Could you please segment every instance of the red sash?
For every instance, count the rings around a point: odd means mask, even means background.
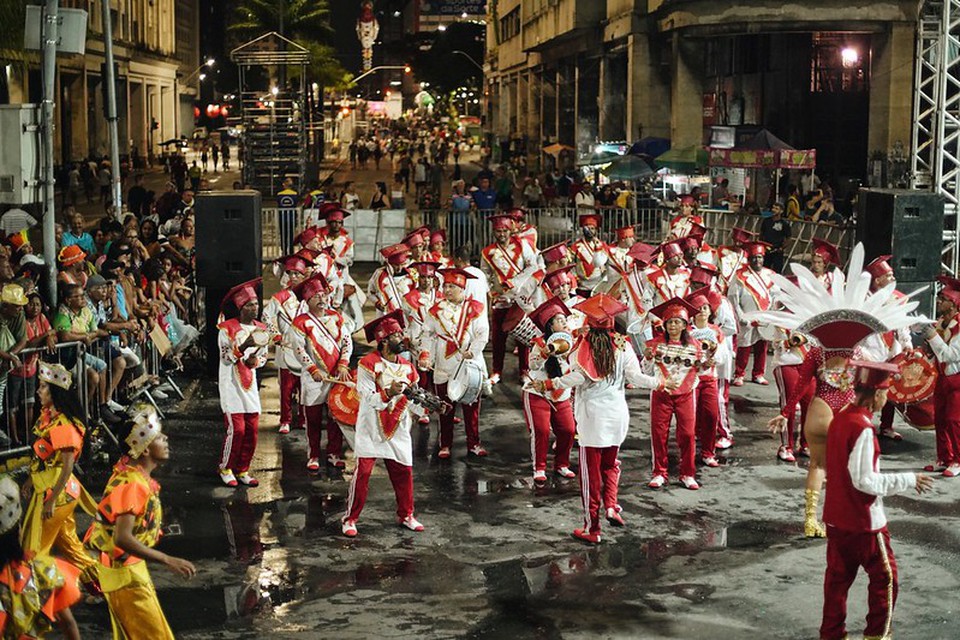
[[[243,354],[240,350],[236,340],[242,326],[238,318],[234,318],[218,324],[218,329],[224,331],[231,340],[233,348],[237,361],[234,366],[241,385],[244,390],[248,390],[252,387],[254,379],[254,373],[252,369],[246,365],[243,359]],[[254,320],[253,325],[258,329],[266,330],[266,327],[261,322]]]
[[[308,312],[295,318],[292,325],[303,334],[313,348],[314,353],[321,359],[318,364],[322,364],[326,373],[331,374],[335,371],[340,358],[339,335],[334,335],[323,323],[321,319]],[[332,344],[337,345],[331,350],[326,349],[314,333],[314,330],[318,331],[328,339]],[[329,310],[324,317],[336,316],[338,333],[341,329],[343,321],[339,313]]]
[[[446,342],[445,358],[449,359],[461,348],[464,336],[471,321],[479,317],[482,312],[482,303],[468,298],[462,304],[456,326],[452,328],[447,326],[441,317],[439,302],[430,309],[430,313],[436,320],[442,332],[438,336]]]
[[[767,310],[770,306],[771,302],[769,289],[762,277],[761,273],[754,272],[748,267],[744,267],[738,272],[737,277],[744,286],[744,288],[753,298],[759,310]],[[765,286],[758,288],[757,279]]]
[[[491,267],[498,278],[500,284],[506,288],[510,280],[523,270],[520,264],[523,256],[523,252],[521,244],[516,238],[512,237],[509,241],[512,246],[514,255],[512,255],[505,249],[498,244],[494,243],[484,248],[482,252],[483,258]],[[504,272],[496,263],[497,251],[505,259],[509,267],[508,272]]]
[[[405,411],[409,404],[409,400],[406,396],[402,396],[396,402],[392,408],[377,411],[378,426],[386,439],[391,439],[397,431]],[[359,365],[374,375],[378,391],[383,401],[388,401],[385,390],[382,386],[377,367],[382,362],[382,355],[378,352],[371,352],[359,361]],[[400,356],[397,361],[406,368],[408,372],[407,378],[411,385],[415,385],[418,381],[418,377],[412,364]]]
[[[593,274],[597,268],[593,261],[596,251],[592,246],[591,248],[585,240],[579,240],[573,245],[573,250],[578,259],[578,263],[581,267],[585,278],[589,279]],[[585,255],[584,250],[588,252]]]

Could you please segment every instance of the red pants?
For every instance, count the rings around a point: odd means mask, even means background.
[[[551,402],[538,395],[523,392],[524,417],[531,439],[531,451],[534,471],[545,470],[551,427],[556,439],[556,448],[554,458],[554,469],[570,466],[570,454],[574,440],[575,424],[571,402],[568,400],[560,402]]]
[[[827,565],[824,584],[824,602],[820,638],[826,640],[846,638],[846,628],[845,624],[848,592],[856,577],[860,567],[864,568],[869,578],[868,589],[868,611],[864,636],[887,637],[890,632],[893,611],[898,593],[897,565],[890,543],[889,533],[886,529],[876,532],[849,532],[829,526],[827,538]]]
[[[292,407],[295,397],[299,405],[300,375],[282,367],[279,371],[280,413],[280,425],[291,425],[293,416],[292,413]]]
[[[796,412],[787,418],[787,429],[781,433],[781,444],[794,450],[797,431],[801,432],[806,419],[807,410],[815,394],[816,388],[815,381],[810,381],[807,388],[800,398],[798,405],[800,412],[801,423],[797,429],[796,420]],[[774,378],[778,388],[780,406],[782,410],[787,400],[793,392],[798,382],[800,365],[782,365],[774,368]]]
[[[347,505],[344,520],[357,522],[367,499],[369,479],[377,458],[369,458],[363,457],[357,459],[356,469],[352,478],[347,499]],[[403,519],[413,514],[414,505],[413,492],[413,480],[412,467],[404,465],[394,460],[383,459],[395,492],[398,518]]]
[[[696,436],[699,441],[702,458],[715,457],[715,445],[720,422],[720,406],[718,390],[718,382],[716,378],[708,378],[700,377],[698,386],[694,391],[695,395],[696,415]]]
[[[330,414],[326,404],[308,406],[302,407],[306,418],[307,437],[309,449],[308,458],[321,458],[321,445],[322,433],[325,424],[328,435],[326,453],[330,455],[341,456],[343,449],[343,437],[339,425]]]
[[[503,370],[508,333],[502,329],[510,308],[493,308],[491,316],[491,320],[492,364],[494,373],[502,375]],[[529,370],[529,348],[517,342],[520,372],[525,372]]]
[[[600,513],[601,503],[604,509],[615,508],[617,504],[620,473],[620,464],[618,458],[619,447],[615,446],[601,448],[580,446],[580,476],[581,494],[584,513],[584,528],[593,534],[600,534]]]
[[[454,419],[457,405],[462,407],[463,419],[466,434],[467,450],[480,445],[479,426],[479,414],[482,397],[472,404],[468,405],[453,402],[447,395],[447,383],[436,384],[437,395],[445,399],[454,406],[453,410],[440,416],[440,448],[451,448],[453,441]]]
[[[752,377],[755,378],[765,375],[768,341],[761,340],[750,346],[738,347],[736,350],[735,373],[735,377],[743,377],[751,354],[753,355],[753,362]]]
[[[224,414],[226,433],[220,464],[221,468],[240,473],[248,470],[257,445],[259,417],[259,413],[236,413],[232,414]]]
[[[693,391],[677,395],[672,395],[664,391],[653,391],[651,399],[651,438],[653,454],[653,475],[668,476],[668,438],[671,419],[676,416],[676,437],[680,452],[680,476],[695,476],[695,452],[696,410],[695,395]]]
[[[952,379],[956,377],[960,382],[960,376],[947,376],[941,375],[938,379],[934,394],[934,411],[937,460],[949,465],[960,462],[960,388],[955,388]]]

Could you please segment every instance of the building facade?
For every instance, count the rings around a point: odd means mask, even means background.
[[[486,103],[488,127],[499,142],[502,157],[523,155],[528,165],[543,165],[542,147],[556,142],[574,147],[582,158],[600,141],[634,142],[647,137],[669,138],[674,148],[709,144],[716,127],[766,128],[797,148],[817,148],[819,172],[839,181],[856,181],[866,176],[868,158],[895,154],[910,146],[914,48],[919,2],[890,0],[866,3],[819,0],[797,3],[749,0],[497,0],[488,4]]]
[[[121,155],[133,151],[140,157],[157,155],[161,142],[180,136],[182,123],[192,126],[192,106],[195,87],[181,85],[179,79],[187,77],[199,64],[198,0],[110,0],[115,61],[117,68],[117,91],[118,123]],[[88,14],[86,55],[59,55],[57,63],[57,123],[55,159],[59,163],[108,154],[109,142],[104,103],[104,38],[101,0],[61,0],[60,7],[85,9]],[[42,96],[41,61],[39,55],[12,62],[7,66],[9,103],[39,103]],[[189,110],[182,108],[182,103],[189,103]]]

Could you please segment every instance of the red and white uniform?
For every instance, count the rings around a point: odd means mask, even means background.
[[[536,227],[526,222],[517,222],[517,229],[514,233],[514,237],[515,237],[526,245],[535,253],[537,252],[538,238],[538,232]]]
[[[695,215],[685,216],[681,214],[674,217],[670,223],[670,234],[675,238],[682,238],[688,236],[692,229],[694,224],[703,225],[703,221],[702,217]]]
[[[696,437],[699,442],[702,458],[714,457],[717,434],[720,432],[724,401],[720,392],[720,376],[718,372],[729,362],[730,352],[727,344],[728,340],[719,326],[708,323],[703,329],[692,325],[689,332],[692,337],[701,342],[702,347],[706,341],[717,346],[713,354],[714,366],[700,370],[698,383],[695,389],[696,421]]]
[[[607,252],[608,256],[607,267],[614,273],[610,275],[617,275],[628,272],[632,266],[633,260],[628,254],[629,249],[612,245],[607,245]]]
[[[781,412],[786,406],[789,398],[793,397],[798,384],[800,384],[800,369],[810,349],[807,344],[799,345],[790,345],[788,335],[778,331],[777,339],[774,344],[773,372],[779,395],[779,401]],[[805,388],[796,394],[799,400],[796,406],[799,410],[800,422],[796,423],[797,409],[792,410],[787,418],[787,427],[781,434],[781,444],[793,451],[796,444],[796,435],[805,423],[808,406],[815,394],[816,386],[813,380],[808,379],[804,382]]]
[[[449,268],[453,268],[453,260],[448,256],[443,255],[441,251],[431,251],[426,254],[423,261],[429,261],[439,263],[441,269]]]
[[[880,450],[872,423],[872,414],[867,408],[849,405],[834,416],[828,431],[826,453],[826,471],[829,482],[826,492],[823,517],[827,527],[827,567],[825,575],[823,616],[819,637],[829,639],[846,637],[846,604],[848,591],[862,566],[869,576],[868,591],[869,611],[866,620],[865,637],[891,637],[891,618],[898,591],[897,566],[891,546],[882,497],[906,492],[916,486],[916,476],[912,473],[881,474],[879,464]]]
[[[279,373],[280,407],[280,425],[289,425],[292,420],[292,410],[293,398],[298,397],[299,377],[301,366],[293,345],[293,337],[290,331],[293,319],[299,314],[301,303],[290,289],[282,289],[271,297],[264,305],[262,318],[276,345],[275,360]]]
[[[357,390],[360,400],[356,428],[355,451],[357,465],[350,486],[344,520],[354,522],[358,520],[367,498],[369,478],[377,459],[383,460],[395,492],[398,518],[402,520],[413,515],[414,508],[412,467],[413,461],[411,430],[414,412],[420,410],[402,394],[388,398],[386,391],[394,382],[401,382],[411,386],[417,384],[418,378],[414,365],[400,356],[395,363],[386,359],[378,352],[372,352],[360,360],[357,372]]]
[[[744,314],[751,312],[768,310],[773,304],[777,290],[772,277],[775,272],[762,266],[757,272],[747,266],[739,270],[730,284],[728,296],[737,318],[740,319],[738,335],[735,377],[743,377],[752,352],[754,358],[752,374],[753,378],[761,377],[765,374],[767,341],[761,333],[760,327],[743,321]]]
[[[495,374],[502,374],[506,352],[507,332],[502,329],[510,309],[515,303],[515,283],[523,273],[532,273],[537,267],[537,257],[529,245],[514,236],[504,246],[494,243],[482,249],[482,269],[487,277],[490,293],[492,311],[490,320],[492,332],[492,366]],[[524,345],[517,344],[520,373],[528,370],[529,348]]]
[[[218,388],[226,430],[226,435],[219,468],[241,473],[248,470],[257,444],[257,432],[261,407],[256,371],[267,363],[268,356],[267,347],[251,347],[241,352],[240,347],[254,330],[267,331],[267,326],[258,321],[243,325],[238,318],[223,321],[219,326],[218,344],[220,353]],[[253,367],[248,366],[245,361],[252,356],[256,358]]]
[[[402,299],[404,295],[414,288],[414,282],[406,268],[383,265],[374,272],[368,284],[368,296],[372,298],[377,309],[384,314],[397,310],[402,308]]]
[[[645,289],[648,299],[648,308],[652,308],[674,298],[683,298],[689,293],[690,271],[688,267],[681,265],[672,274],[664,267],[657,267],[648,271],[646,277],[647,282]]]
[[[651,394],[651,439],[653,454],[653,476],[668,477],[668,439],[671,420],[676,417],[676,437],[680,452],[680,477],[696,477],[695,454],[696,413],[695,390],[699,383],[700,363],[704,356],[699,342],[691,337],[687,344],[669,341],[665,335],[660,335],[647,342],[647,346],[653,353],[652,365],[659,378],[673,381],[678,387],[672,391],[656,390]]]
[[[606,244],[597,238],[589,241],[581,238],[572,245],[571,249],[576,265],[576,273],[579,281],[578,286],[583,289],[591,291],[602,282],[605,274],[605,268],[608,257]]]
[[[531,386],[525,386],[522,394],[523,398],[524,416],[531,439],[531,454],[534,471],[545,471],[549,440],[549,434],[552,428],[556,441],[554,464],[554,470],[570,466],[570,457],[576,428],[571,401],[571,389],[557,389],[540,394]],[[544,337],[537,337],[531,349],[529,378],[533,381],[550,379],[544,367],[550,355],[546,351],[546,343]],[[568,374],[572,369],[568,360],[565,356],[556,357],[562,375]]]
[[[747,266],[747,257],[745,252],[739,247],[728,247],[724,246],[717,249],[718,263],[717,265],[720,270],[720,276],[718,284],[722,291],[727,291],[731,283],[741,269]]]
[[[328,432],[327,455],[339,457],[342,453],[343,441],[341,429],[326,408],[326,402],[332,383],[327,381],[315,381],[312,374],[319,371],[327,379],[335,378],[339,367],[348,365],[352,351],[352,323],[344,319],[343,315],[333,310],[327,310],[320,317],[308,311],[296,317],[293,322],[296,354],[301,363],[300,390],[302,404],[306,418],[309,449],[308,458],[320,458],[321,437],[324,421]]]
[[[321,248],[327,247],[331,247],[330,255],[335,263],[341,270],[346,271],[351,267],[354,261],[355,249],[354,241],[349,237],[349,233],[344,229],[340,229],[339,234],[335,236],[330,236],[330,231],[328,227],[324,227],[318,230],[318,240]]]
[[[945,330],[941,329],[935,337],[928,342],[941,368],[941,374],[938,378],[934,393],[934,405],[937,460],[949,468],[960,463],[960,313],[948,322]]]
[[[585,530],[592,534],[600,534],[600,508],[609,509],[617,507],[620,470],[618,451],[628,432],[630,419],[624,386],[628,383],[641,387],[655,389],[659,384],[658,378],[644,374],[634,351],[620,334],[613,334],[616,354],[613,372],[602,378],[596,370],[588,340],[580,340],[569,357],[571,372],[547,382],[547,390],[551,392],[558,389],[574,389],[576,396],[574,411],[580,448],[580,472]]]
[[[474,362],[485,370],[483,351],[489,339],[490,328],[481,303],[466,297],[460,304],[443,299],[428,310],[421,345],[419,364],[421,368],[432,369],[438,395],[447,399],[447,383],[456,373],[465,352],[471,353]],[[482,396],[474,404],[462,405],[468,450],[480,445],[479,428],[479,414]],[[441,415],[440,448],[449,448],[453,445],[454,411]]]

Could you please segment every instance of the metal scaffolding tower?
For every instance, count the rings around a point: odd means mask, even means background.
[[[926,0],[921,6],[918,26],[914,81],[914,123],[912,140],[911,187],[918,189],[932,190],[943,195],[945,200],[942,258],[943,269],[955,277],[960,267],[960,251],[958,247],[958,212],[960,208],[960,0]]]
[[[243,176],[246,184],[266,195],[278,194],[286,178],[291,178],[298,193],[303,192],[307,160],[307,118],[306,66],[310,63],[308,50],[275,32],[269,32],[231,51],[231,59],[238,65],[243,129]],[[289,71],[298,67],[299,71],[293,75]]]

